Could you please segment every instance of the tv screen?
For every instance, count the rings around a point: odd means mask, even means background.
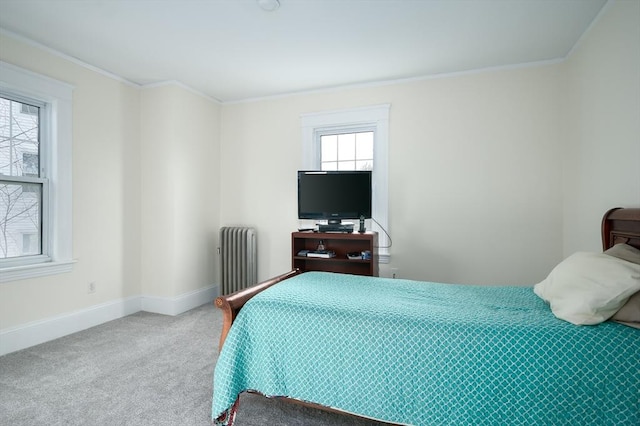
[[[331,223],[338,223],[343,219],[359,219],[362,215],[366,219],[371,218],[372,204],[372,176],[371,171],[298,171],[298,219],[308,219],[327,220]]]

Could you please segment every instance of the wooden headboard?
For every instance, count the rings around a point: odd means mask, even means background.
[[[640,249],[640,208],[613,208],[605,213],[602,222],[602,235],[603,251],[618,243],[625,243]]]

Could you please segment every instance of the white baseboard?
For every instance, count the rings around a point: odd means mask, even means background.
[[[42,343],[119,318],[132,314],[141,310],[140,296],[135,296],[93,306],[82,310],[29,323],[0,331],[0,355],[12,352]]]
[[[25,324],[15,327],[0,330],[0,356],[52,340],[141,311],[145,311],[169,315],[177,315],[201,305],[213,301],[219,294],[218,286],[212,286],[172,298],[163,298],[147,296],[134,296],[97,305],[81,310]]]
[[[141,296],[141,310],[144,311],[174,316],[194,308],[213,301],[219,294],[219,286],[212,286],[201,289],[172,298],[165,298],[150,296]]]

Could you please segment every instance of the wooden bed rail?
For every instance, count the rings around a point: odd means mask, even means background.
[[[238,313],[247,301],[260,292],[284,280],[292,277],[301,273],[298,268],[260,283],[254,286],[243,289],[228,295],[217,297],[214,302],[216,307],[220,308],[223,312],[223,326],[219,344],[219,351],[221,350],[230,328]]]

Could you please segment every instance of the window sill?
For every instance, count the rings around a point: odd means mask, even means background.
[[[63,261],[50,262],[28,265],[9,267],[0,269],[0,283],[51,275],[69,272],[73,270],[73,265],[77,260],[67,260]]]

